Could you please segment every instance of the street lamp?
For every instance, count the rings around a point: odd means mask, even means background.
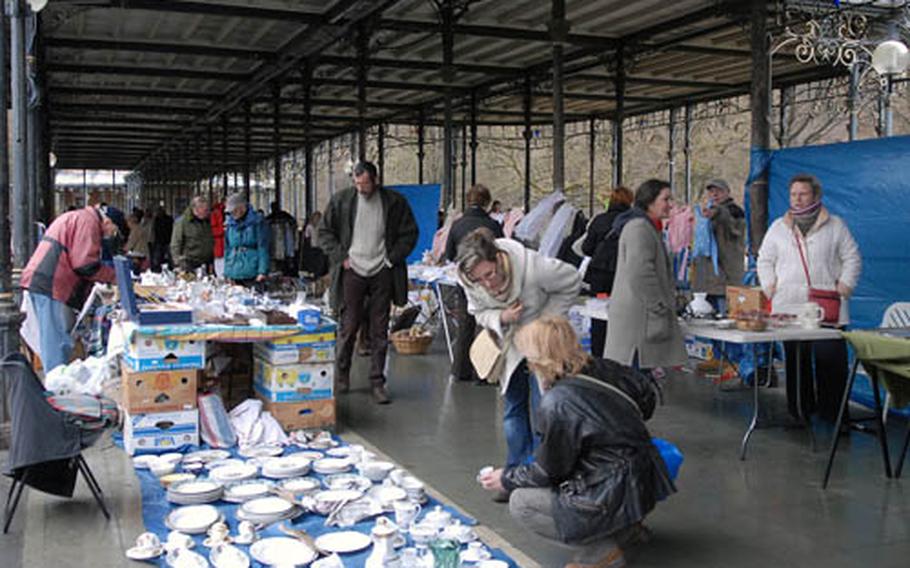
[[[873,51],[871,65],[880,76],[892,76],[899,75],[905,72],[910,62],[910,51],[904,43],[896,39],[890,39],[880,43]]]

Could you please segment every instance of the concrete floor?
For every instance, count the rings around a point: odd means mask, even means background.
[[[648,520],[656,539],[628,560],[635,566],[749,567],[846,566],[907,567],[910,561],[910,482],[885,479],[875,438],[855,433],[843,442],[828,491],[819,489],[831,429],[816,425],[820,451],[811,453],[805,430],[761,429],[752,438],[747,462],[738,460],[739,442],[751,414],[751,392],[721,392],[707,379],[688,373],[678,373],[664,380],[665,403],[649,423],[652,433],[674,441],[687,456],[678,481],[679,492],[657,508]],[[391,357],[389,372],[393,404],[380,407],[371,403],[366,381],[358,382],[356,370],[364,370],[365,359],[357,362],[353,391],[340,400],[340,434],[371,444],[412,471],[531,559],[522,565],[561,566],[568,556],[514,525],[505,505],[493,503],[473,479],[483,465],[500,463],[506,451],[501,431],[501,412],[497,388],[447,382],[448,364],[442,345],[437,343],[429,356]],[[142,528],[138,483],[123,452],[104,441],[86,456],[108,495],[114,518],[106,523],[81,480],[74,500],[64,500],[26,491],[9,535],[0,536],[0,567],[101,566],[137,566],[122,555]],[[772,414],[784,410],[782,389],[762,390],[763,401]],[[890,422],[892,451],[898,449],[906,426],[897,420]],[[4,498],[10,483],[2,477],[0,489]]]

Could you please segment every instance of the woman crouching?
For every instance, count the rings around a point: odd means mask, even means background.
[[[625,565],[622,548],[646,540],[647,530],[640,524],[657,503],[675,491],[667,469],[644,423],[653,411],[655,398],[650,382],[637,371],[608,360],[593,359],[581,350],[573,330],[565,318],[548,316],[530,323],[518,331],[515,342],[544,391],[535,425],[542,438],[532,463],[499,469],[481,477],[481,482],[486,490],[511,492],[510,512],[514,519],[528,529],[573,551],[576,559],[565,568],[605,567],[613,568]]]

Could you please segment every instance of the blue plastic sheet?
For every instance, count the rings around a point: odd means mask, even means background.
[[[410,205],[418,226],[419,232],[418,240],[414,249],[407,259],[407,265],[420,261],[424,252],[432,249],[433,239],[437,229],[441,187],[439,184],[425,184],[423,185],[403,185],[385,186],[404,196]]]
[[[162,541],[166,540],[169,530],[164,523],[166,516],[177,507],[166,500],[166,491],[149,470],[134,470],[140,482],[143,522],[147,531],[155,533]],[[354,530],[368,534],[373,526],[375,519],[369,519],[344,529],[333,528],[328,529],[323,525],[325,517],[313,514],[304,514],[288,524],[305,530],[316,537],[330,530]],[[240,505],[219,501],[212,504],[224,515],[232,534],[236,533],[237,526],[236,513]],[[341,555],[345,566],[351,568],[363,566],[372,549],[368,548],[358,553]],[[505,561],[513,568],[518,565],[500,549],[488,547],[494,558]],[[476,525],[476,520],[464,515],[449,507],[444,507],[456,519],[467,525]],[[259,532],[260,537],[286,536],[278,530],[276,523]],[[195,551],[207,556],[209,550],[201,545],[207,536],[203,534],[192,537],[196,543]],[[423,507],[423,511],[427,511],[442,503],[428,495],[428,501]],[[294,447],[288,447],[283,455],[289,455],[301,449]],[[166,563],[163,556],[157,560],[157,565],[164,567]],[[257,562],[251,560],[251,566],[255,567],[264,566]],[[324,477],[311,471],[310,476],[319,478]],[[245,545],[237,545],[248,553],[249,547]],[[234,449],[231,457],[239,457]],[[199,449],[190,447],[187,451]],[[387,514],[388,518],[393,518],[392,514]],[[120,441],[115,437],[115,444]],[[409,546],[413,546],[409,539]]]
[[[675,482],[684,459],[682,452],[673,444],[666,440],[652,436],[652,442],[657,448],[667,467],[671,479]]]

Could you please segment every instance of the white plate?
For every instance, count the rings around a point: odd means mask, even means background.
[[[239,481],[254,478],[257,474],[257,469],[255,465],[245,463],[240,465],[229,465],[213,469],[209,471],[209,477],[214,480],[220,482]]]
[[[209,554],[209,558],[215,568],[248,568],[250,564],[250,560],[246,553],[235,546],[228,544],[213,547]]]
[[[193,480],[174,483],[168,489],[169,492],[183,495],[198,495],[210,493],[216,493],[223,487],[218,482],[210,480]]]
[[[279,456],[284,452],[284,448],[279,445],[264,445],[260,446],[254,446],[241,449],[239,453],[241,456],[249,458],[262,457],[270,457]]]
[[[296,452],[290,455],[293,456],[299,456],[314,461],[324,458],[324,453],[314,450],[305,450],[303,451]]]
[[[363,451],[363,447],[357,448],[350,446],[340,446],[335,448],[329,449],[325,452],[327,456],[336,457],[347,457],[353,454],[358,454]]]
[[[246,461],[240,459],[234,458],[229,458],[207,462],[205,465],[205,469],[211,470],[216,469],[220,467],[243,465]]]
[[[132,460],[134,468],[139,469],[147,469],[150,467],[151,463],[156,461],[160,458],[155,455],[141,455],[133,458]]]
[[[250,555],[257,561],[267,565],[290,565],[303,566],[313,561],[317,555],[313,550],[301,541],[285,537],[270,537],[255,542],[250,548]]]
[[[171,452],[160,455],[158,459],[164,461],[171,463],[176,464],[180,463],[184,456],[182,453],[174,452]]]
[[[321,549],[330,552],[335,552],[340,554],[356,552],[364,549],[370,546],[372,542],[370,536],[366,534],[354,531],[340,531],[320,535],[315,541],[316,546]]]
[[[381,502],[384,507],[389,507],[396,501],[406,499],[407,495],[406,491],[396,486],[377,486],[370,490],[370,494]]]
[[[348,489],[350,490],[328,490],[319,492],[314,495],[314,499],[318,502],[323,502],[338,503],[342,501],[349,501],[357,499],[362,496],[362,492]]]
[[[204,533],[213,524],[218,521],[220,515],[216,508],[210,505],[195,505],[181,507],[174,510],[167,516],[166,523],[169,528],[188,534],[197,534]]]
[[[271,481],[258,479],[256,480],[249,480],[233,483],[227,486],[225,490],[225,495],[234,498],[249,498],[261,495],[267,494],[273,485]]]
[[[126,550],[126,556],[132,560],[136,560],[141,561],[154,559],[161,555],[165,550],[163,545],[160,545],[155,548],[145,548],[133,547]]]
[[[208,450],[202,450],[190,453],[184,456],[183,461],[186,462],[198,461],[203,462],[208,462],[230,458],[231,454],[227,450],[213,449]]]
[[[285,514],[295,505],[279,497],[264,497],[248,501],[242,505],[241,509],[249,516],[273,516]]]
[[[325,474],[340,473],[345,472],[351,469],[352,465],[350,460],[346,458],[324,458],[313,463],[313,470],[318,473]]]
[[[198,553],[185,549],[174,549],[168,553],[165,559],[168,566],[175,567],[179,565],[182,568],[208,568],[209,564],[205,557]]]
[[[295,478],[287,479],[279,483],[280,488],[294,494],[298,494],[312,491],[320,487],[320,483],[317,479],[313,478],[299,477],[301,478]]]
[[[368,478],[353,474],[343,473],[337,474],[327,475],[324,480],[324,484],[328,489],[337,490],[355,489],[361,492],[366,492],[372,487],[373,483]]]
[[[509,568],[509,564],[504,561],[496,559],[490,559],[486,560],[482,560],[477,564],[477,568]]]

